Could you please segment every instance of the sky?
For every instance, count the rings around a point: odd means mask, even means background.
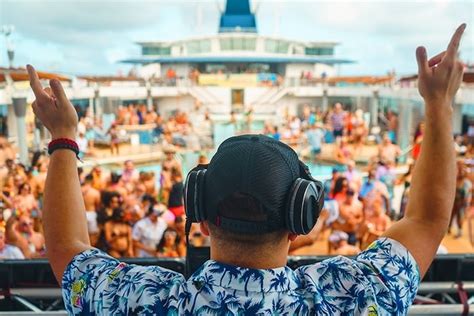
[[[224,7],[225,0],[190,1],[173,0],[0,0],[0,25],[14,25],[14,31],[10,38],[15,50],[14,66],[22,66],[30,62],[40,70],[79,75],[92,74],[101,75],[126,73],[131,67],[118,61],[141,56],[140,47],[134,42],[146,40],[174,40],[216,34],[220,12]],[[443,51],[456,27],[463,22],[469,23],[460,50],[461,59],[474,64],[474,0],[393,1],[385,0],[360,1],[356,0],[308,1],[291,1],[251,0],[251,4],[256,13],[259,34],[306,41],[335,41],[339,43],[335,52],[336,57],[353,60],[354,64],[341,66],[341,75],[382,75],[393,69],[399,74],[411,74],[416,72],[415,50],[418,45],[425,45],[430,56]],[[0,36],[0,66],[7,66],[6,40]]]

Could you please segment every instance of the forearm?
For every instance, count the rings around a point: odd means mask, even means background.
[[[433,117],[432,113],[426,113],[426,126],[421,155],[415,167],[410,188],[410,196],[405,217],[390,227],[384,235],[385,236],[399,241],[407,248],[417,261],[422,276],[425,274],[433,259],[449,223],[454,200],[456,181],[456,166],[454,148],[452,136],[451,110]]]
[[[78,253],[91,247],[88,235],[85,208],[80,186],[77,170],[75,153],[69,150],[56,150],[51,156],[44,194],[44,212],[43,217],[47,254],[56,276],[59,281],[66,266],[73,257]]]
[[[420,221],[424,221],[439,228],[439,237],[443,236],[447,227],[451,214],[452,207],[454,199],[456,176],[456,164],[454,147],[452,135],[452,112],[450,107],[446,105],[430,105],[426,108],[437,108],[442,107],[447,110],[436,112],[427,110],[424,136],[421,155],[415,166],[411,188],[411,195],[407,207],[406,218]]]

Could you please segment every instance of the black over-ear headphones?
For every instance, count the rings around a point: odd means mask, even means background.
[[[292,233],[300,235],[306,235],[312,230],[318,218],[324,203],[324,189],[323,184],[312,177],[306,165],[300,161],[300,177],[295,180],[287,197],[286,219],[285,220],[286,228]],[[185,204],[185,210],[187,219],[190,223],[203,221],[207,219],[204,203],[204,184],[206,180],[206,173],[208,165],[199,165],[190,171],[186,179],[184,196]]]

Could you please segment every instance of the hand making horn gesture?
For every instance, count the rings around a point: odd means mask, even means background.
[[[77,112],[69,101],[59,80],[55,79],[50,80],[50,87],[42,88],[39,78],[35,70],[31,65],[27,65],[28,72],[30,81],[30,85],[35,95],[36,99],[32,104],[32,106],[34,113],[51,133],[53,139],[64,138],[75,139],[78,120]]]
[[[435,56],[428,61],[427,56],[426,49],[421,46],[417,48],[416,53],[418,65],[418,88],[421,95],[424,99],[427,105],[427,115],[440,111],[444,113],[443,110],[453,111],[451,106],[454,97],[461,83],[463,76],[463,72],[464,66],[462,62],[458,60],[458,50],[461,38],[467,24],[462,24],[457,29],[448,45],[447,50]],[[433,105],[437,106],[434,109]]]

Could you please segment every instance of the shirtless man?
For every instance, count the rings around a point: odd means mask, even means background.
[[[370,216],[366,216],[365,221],[366,227],[362,229],[364,233],[363,239],[363,243],[362,248],[370,244],[385,233],[391,223],[390,218],[386,214],[383,206],[383,202],[381,198],[377,198],[372,204],[373,214]]]
[[[162,166],[168,168],[166,169],[171,170],[173,168],[179,168],[177,169],[181,170],[181,164],[175,159],[176,150],[174,147],[171,146],[164,149],[165,156],[165,160],[163,161]]]
[[[105,186],[106,182],[101,168],[99,165],[95,165],[97,166],[94,166],[90,174],[93,176],[92,185],[95,189],[100,190],[102,190]]]
[[[7,235],[7,239],[8,243],[17,247],[23,252],[24,256],[28,259],[35,258],[44,257],[45,251],[45,240],[42,234],[34,231],[33,226],[33,221],[30,216],[26,214],[22,214],[17,218],[13,215],[8,221],[6,227]]]
[[[99,228],[97,222],[97,210],[99,209],[101,201],[101,194],[99,190],[95,189],[92,185],[93,181],[93,175],[88,175],[85,179],[81,189],[84,201],[86,212],[87,223],[89,235],[90,240],[92,245],[96,245],[99,235]]]
[[[389,135],[386,133],[385,135],[384,133],[382,144],[379,145],[378,153],[378,157],[380,161],[383,161],[387,163],[390,162],[396,162],[396,160],[401,153],[400,147],[394,144],[393,144],[391,140]]]
[[[355,194],[354,190],[350,189],[346,192],[346,197],[339,205],[339,210],[340,214],[338,220],[333,223],[333,229],[342,231],[348,234],[348,244],[355,245],[357,241],[357,234],[359,227],[363,220],[363,208],[362,203],[355,198]]]

